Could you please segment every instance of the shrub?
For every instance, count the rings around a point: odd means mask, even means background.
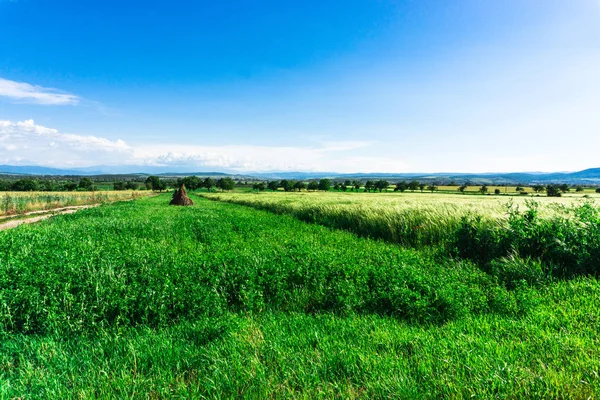
[[[538,212],[538,203],[530,201],[524,211],[510,205],[508,222],[503,226],[499,224],[494,225],[478,216],[470,216],[464,217],[455,235],[454,251],[459,256],[473,260],[488,272],[492,270],[503,271],[511,265],[504,261],[499,261],[505,266],[498,270],[500,264],[490,264],[491,260],[512,256],[515,260],[519,257],[527,260],[527,266],[539,261],[543,267],[544,273],[561,278],[572,277],[578,275],[599,275],[600,268],[600,211],[590,203],[587,203],[563,210],[566,215],[549,218],[540,218]]]

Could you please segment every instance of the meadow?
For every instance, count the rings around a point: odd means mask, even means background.
[[[498,185],[490,184],[486,185],[488,189],[488,193],[494,194],[497,189],[502,195],[520,195],[520,193],[526,193],[529,195],[537,195],[533,187],[525,185],[520,186]],[[590,195],[596,195],[596,187],[581,187],[581,192],[576,192],[575,187],[571,187],[569,192],[563,195],[571,197],[575,196]],[[448,193],[458,193],[459,186],[455,185],[451,186],[443,185],[437,186],[437,191]],[[480,192],[481,185],[470,185],[465,188],[464,193],[467,194],[479,194]],[[517,188],[523,189],[518,191]]]
[[[104,191],[84,192],[75,191],[71,192],[0,192],[0,216],[22,214],[27,212],[45,210],[50,210],[58,208],[101,203],[122,200],[133,199],[151,194],[151,192],[127,191]]]
[[[243,205],[276,213],[291,215],[303,221],[349,231],[359,235],[419,249],[434,247],[440,249],[444,255],[471,259],[488,268],[491,261],[503,262],[509,257],[543,262],[541,266],[531,267],[536,270],[541,269],[544,273],[565,275],[595,273],[600,272],[600,213],[593,196],[563,197],[538,197],[467,195],[431,193],[358,193],[312,192],[223,193],[201,194],[206,198]]]
[[[91,397],[198,398],[248,397],[253,398],[464,398],[593,398],[600,393],[599,363],[600,285],[594,275],[582,274],[568,278],[543,275],[536,280],[522,279],[510,273],[520,262],[511,259],[488,270],[473,260],[448,257],[434,246],[414,249],[299,220],[295,217],[194,197],[194,207],[168,207],[169,194],[109,204],[0,233],[0,398],[87,398]]]

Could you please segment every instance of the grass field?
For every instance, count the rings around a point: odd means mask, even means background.
[[[497,188],[501,194],[518,195],[521,191],[517,192],[517,186],[505,186],[487,185],[488,191],[492,196]],[[586,194],[592,195],[596,194],[595,188],[585,186],[581,192],[576,192],[576,188],[571,188],[571,190],[563,195],[566,196],[582,196]],[[436,189],[441,192],[458,193],[458,186],[447,186],[441,185]],[[470,194],[478,194],[482,185],[472,185],[465,188],[465,193]],[[526,186],[522,186],[522,191],[531,195],[535,195],[537,194],[532,187]],[[544,193],[540,194],[544,196]]]
[[[88,398],[92,397],[195,398],[251,397],[256,398],[445,398],[595,398],[600,392],[599,364],[600,284],[594,277],[580,275],[567,280],[549,276],[537,281],[507,279],[507,269],[484,270],[477,263],[443,256],[433,248],[414,250],[301,221],[293,217],[195,197],[195,207],[168,207],[169,194],[107,205],[0,233],[0,398]]]
[[[525,210],[532,201],[539,205],[537,210],[541,219],[566,215],[575,208],[584,204],[593,204],[600,196],[590,194],[588,199],[581,196],[549,197],[495,196],[434,193],[373,193],[329,192],[294,192],[234,193],[221,192],[217,193],[201,193],[206,198],[240,204],[281,214],[290,214],[304,221],[317,223],[328,226],[347,230],[363,236],[384,239],[391,242],[417,247],[442,244],[455,239],[451,236],[461,225],[466,216],[479,216],[491,226],[507,224],[510,215],[509,210]]]
[[[127,191],[97,191],[95,192],[0,192],[0,215],[10,215],[21,214],[26,212],[42,210],[49,210],[62,207],[101,203],[113,201],[133,199],[152,194],[151,192]]]

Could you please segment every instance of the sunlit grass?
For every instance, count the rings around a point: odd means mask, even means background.
[[[594,277],[580,277],[570,280],[547,280],[529,285],[526,280],[509,289],[493,269],[488,274],[471,263],[364,238],[251,208],[197,199],[195,207],[168,207],[169,195],[107,205],[0,233],[0,398],[418,398],[596,398],[600,392],[599,370],[600,286]]]
[[[594,200],[582,196],[553,198],[547,197],[495,196],[434,193],[373,193],[329,192],[296,192],[232,193],[201,193],[206,198],[240,204],[281,214],[291,214],[302,220],[346,230],[362,235],[418,247],[425,245],[445,243],[447,239],[452,239],[451,235],[459,226],[464,216],[478,215],[494,224],[501,224],[507,222],[509,203],[516,207],[525,208],[528,201],[539,202],[539,212],[541,217],[550,217],[564,214],[565,207],[575,206]]]

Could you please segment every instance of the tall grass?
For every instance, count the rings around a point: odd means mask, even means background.
[[[530,274],[534,280],[541,273],[557,277],[572,277],[576,275],[591,275],[600,276],[600,210],[592,203],[588,203],[562,208],[562,212],[553,216],[544,218],[540,216],[538,202],[529,202],[523,210],[511,205],[508,210],[509,218],[504,224],[492,224],[477,216],[465,216],[455,234],[454,249],[458,255],[474,260],[479,264],[492,268],[496,266],[502,268],[503,263],[524,279]],[[539,261],[539,265],[532,269],[530,263],[519,268],[511,265],[510,257],[514,260],[515,256],[525,259]]]
[[[535,200],[509,197],[493,198],[486,196],[441,195],[433,194],[395,194],[391,195],[371,194],[309,193],[298,194],[278,193],[250,194],[238,194],[220,193],[202,195],[207,198],[239,204],[280,214],[288,214],[302,220],[352,232],[361,236],[379,239],[409,247],[422,248],[433,246],[445,248],[449,253],[476,261],[484,270],[489,271],[492,260],[497,260],[496,265],[507,257],[537,260],[543,264],[540,268],[549,276],[566,277],[583,274],[600,275],[600,218],[597,206],[589,199],[564,199],[540,198]]]
[[[473,208],[481,209],[479,204],[473,204],[472,200],[461,197],[458,198],[465,203],[456,203],[448,201],[436,203],[421,201],[431,197],[427,195],[406,195],[322,193],[273,193],[251,194],[218,193],[214,194],[202,194],[207,198],[239,204],[280,214],[289,214],[303,221],[346,230],[362,236],[379,239],[417,248],[433,244],[445,243],[450,238],[448,232],[457,229],[463,216],[467,215]],[[489,207],[485,212],[490,218],[498,210]]]
[[[94,192],[0,192],[0,215],[9,215],[20,214],[32,211],[47,210],[64,207],[108,202],[112,201],[134,199],[150,194],[146,192],[128,191],[97,191]]]

